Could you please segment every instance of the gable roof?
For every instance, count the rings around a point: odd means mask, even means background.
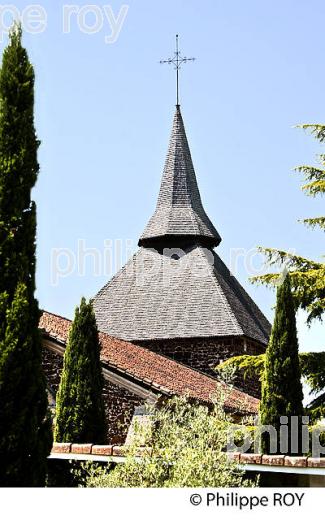
[[[168,395],[187,395],[192,398],[208,403],[213,401],[213,397],[218,387],[226,390],[227,398],[224,407],[231,412],[244,413],[257,413],[258,405],[258,400],[236,389],[230,389],[225,384],[170,359],[138,346],[112,337],[104,333],[99,333],[101,345],[101,359],[104,364],[117,369],[123,374],[136,380],[138,384],[142,382],[157,392]],[[71,321],[62,317],[43,311],[39,325],[44,337],[66,344],[70,327]]]
[[[177,105],[173,123],[172,131],[156,209],[139,241],[139,245],[147,245],[158,239],[183,237],[199,240],[212,247],[216,246],[220,243],[221,238],[206,214],[202,204],[183,121],[179,105]]]
[[[99,329],[113,336],[130,341],[137,341],[179,338],[217,337],[230,336],[246,336],[267,345],[271,326],[266,318],[215,252],[200,246],[195,246],[184,252],[180,259],[175,259],[166,254],[161,254],[153,249],[141,248],[129,261],[99,292],[93,299],[93,305]]]

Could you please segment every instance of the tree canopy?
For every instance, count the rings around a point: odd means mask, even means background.
[[[283,251],[271,248],[260,247],[259,250],[265,254],[269,265],[285,266],[289,271],[296,309],[301,308],[307,312],[307,323],[309,324],[315,319],[321,319],[325,309],[325,263],[309,259]],[[295,168],[296,171],[303,174],[304,178],[302,189],[307,196],[313,197],[325,195],[325,154],[319,154],[317,158],[319,166],[301,165]],[[325,143],[325,125],[317,124],[298,125],[309,132],[321,143]],[[277,273],[272,273],[251,278],[253,283],[262,284],[269,286],[275,286],[281,274]],[[316,217],[306,218],[302,220],[305,225],[313,229],[325,230],[325,216],[314,216]]]
[[[274,321],[268,346],[265,355],[265,364],[262,379],[262,393],[259,412],[261,424],[274,426],[279,433],[281,425],[280,421],[281,417],[288,417],[288,429],[291,430],[291,416],[301,417],[303,413],[303,397],[300,368],[298,353],[298,344],[294,304],[291,292],[290,278],[287,274],[277,289],[277,297]],[[262,450],[265,454],[270,452],[270,443],[268,435],[262,435]],[[280,443],[278,438],[278,449],[280,449]]]
[[[82,298],[80,308],[76,307],[75,317],[70,330],[68,342],[64,356],[64,365],[56,402],[56,414],[55,437],[56,442],[93,443],[101,444],[105,442],[106,427],[103,400],[102,396],[103,382],[100,359],[100,347],[95,317],[91,304]]]
[[[39,170],[37,159],[38,142],[34,126],[34,71],[22,42],[21,27],[17,25],[10,31],[9,44],[4,50],[0,77],[0,460],[0,486],[41,486],[45,484],[47,459],[52,443],[52,435],[47,403],[46,383],[41,364],[41,340],[38,328],[39,314],[38,303],[34,296],[35,286],[35,269],[36,207],[31,198],[31,191],[35,184]]]

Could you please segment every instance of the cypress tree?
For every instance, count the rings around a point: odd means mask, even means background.
[[[31,191],[36,181],[39,168],[37,160],[38,141],[36,137],[34,125],[34,72],[21,41],[22,34],[20,26],[15,26],[11,32],[9,44],[4,51],[0,79],[0,461],[0,486],[41,486],[45,484],[46,470],[46,458],[50,450],[52,438],[47,402],[46,384],[41,365],[41,341],[38,329],[39,314],[38,303],[34,297],[35,285],[35,261],[36,207],[31,198]]]
[[[70,329],[68,343],[65,351],[63,371],[56,401],[56,415],[55,438],[56,442],[103,443],[105,439],[106,428],[105,423],[104,405],[102,396],[103,382],[100,359],[100,347],[95,316],[91,304],[82,298],[80,308],[76,308],[74,320]]]
[[[278,286],[277,293],[275,316],[270,338],[265,357],[265,369],[262,382],[262,396],[260,406],[260,420],[263,425],[272,425],[278,432],[278,452],[280,452],[279,434],[280,428],[280,416],[288,417],[288,434],[289,441],[288,452],[296,452],[290,441],[291,435],[291,416],[298,416],[298,452],[300,452],[300,439],[301,417],[303,413],[303,394],[301,380],[301,374],[298,351],[298,345],[294,304],[291,290],[290,277],[286,274],[282,284]],[[262,434],[262,450],[265,454],[270,452],[269,434]]]

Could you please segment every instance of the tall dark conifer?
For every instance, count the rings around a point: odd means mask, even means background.
[[[41,486],[45,484],[46,470],[46,458],[50,450],[52,438],[47,402],[46,384],[41,365],[41,342],[38,328],[39,314],[38,303],[34,297],[35,285],[35,261],[36,207],[31,198],[31,191],[36,181],[39,168],[37,157],[39,142],[36,137],[34,125],[34,71],[21,41],[22,35],[20,26],[15,26],[11,32],[9,44],[4,51],[0,79],[0,462],[0,486]]]
[[[57,394],[55,438],[57,442],[103,443],[105,439],[105,422],[104,405],[102,396],[103,382],[100,359],[100,348],[95,316],[91,305],[82,298],[80,308],[76,308],[75,317],[70,330],[69,338],[64,357],[64,366],[59,389]]]
[[[293,427],[297,428],[298,452],[300,452],[300,439],[301,417],[303,413],[303,394],[301,380],[301,373],[298,354],[298,345],[294,304],[291,290],[290,277],[286,275],[282,284],[278,286],[275,315],[270,340],[266,351],[265,368],[262,384],[262,395],[260,407],[260,419],[262,424],[274,426],[279,434],[281,424],[280,417],[288,417],[288,431],[289,435],[288,452],[296,452],[290,442],[292,418],[294,416],[298,417],[297,422]],[[262,438],[262,449],[264,453],[269,453],[270,449],[269,437],[266,433]],[[277,452],[280,452],[279,435]]]

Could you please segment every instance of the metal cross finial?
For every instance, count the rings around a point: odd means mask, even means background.
[[[176,92],[177,106],[179,106],[179,71],[181,67],[182,64],[187,62],[189,61],[193,61],[196,59],[194,58],[181,57],[178,45],[178,33],[176,36],[176,50],[173,58],[170,58],[166,60],[161,60],[160,63],[163,64],[167,63],[169,64],[173,64],[176,71]]]

